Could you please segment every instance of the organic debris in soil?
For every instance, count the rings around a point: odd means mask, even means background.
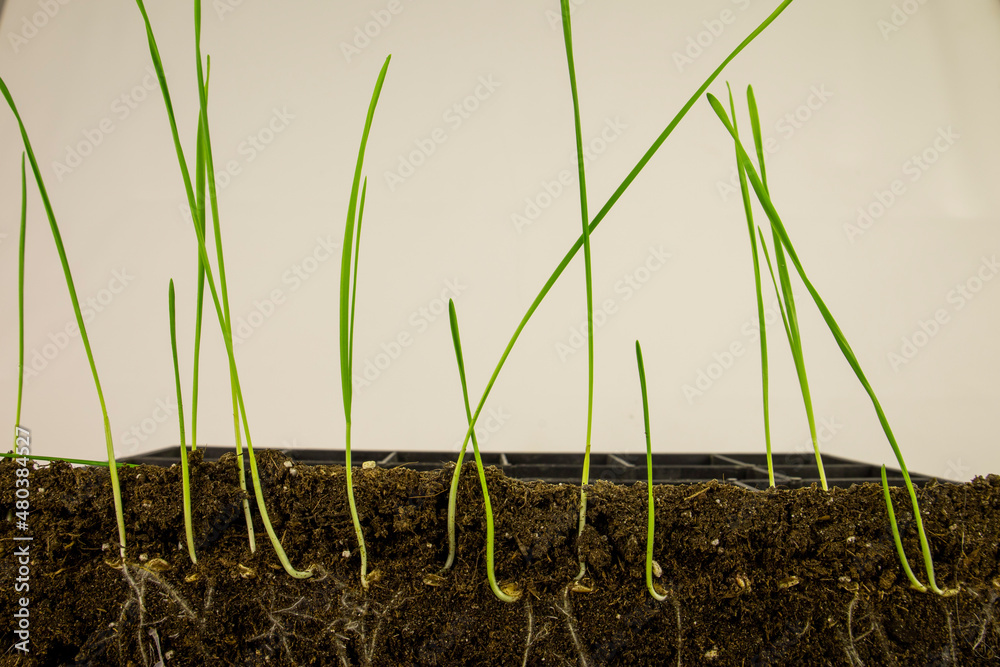
[[[655,555],[667,601],[655,602],[645,588],[646,486],[598,483],[589,488],[587,530],[577,539],[579,487],[513,480],[490,468],[487,475],[496,524],[497,579],[517,583],[524,593],[517,603],[500,603],[487,586],[484,559],[485,521],[474,463],[463,468],[457,518],[458,556],[452,571],[437,577],[447,552],[447,493],[453,466],[423,473],[403,468],[356,468],[356,496],[375,582],[361,589],[357,546],[348,509],[343,466],[299,466],[275,451],[257,451],[268,512],[293,565],[315,571],[311,579],[295,580],[283,571],[257,519],[257,552],[250,552],[233,454],[211,464],[192,454],[191,478],[198,565],[189,562],[184,534],[179,466],[121,468],[128,546],[125,566],[119,560],[108,470],[57,463],[32,470],[29,532],[14,529],[15,463],[0,462],[0,504],[8,518],[1,528],[7,562],[0,567],[3,618],[12,619],[15,610],[13,536],[30,534],[30,656],[7,650],[1,665],[714,665],[856,665],[995,664],[1000,658],[998,543],[1000,536],[1000,477],[992,476],[964,484],[932,484],[918,491],[940,585],[961,589],[948,599],[910,589],[898,562],[879,485],[867,484],[824,492],[817,488],[757,492],[718,483],[656,487]],[[892,493],[908,556],[919,579],[925,577],[905,490]],[[580,553],[587,562],[587,577],[572,587]]]

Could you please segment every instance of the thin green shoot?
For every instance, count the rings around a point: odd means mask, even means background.
[[[219,276],[219,287],[222,303],[223,325],[231,337],[231,318],[222,243],[221,231],[208,110],[208,80],[202,68],[201,35],[201,0],[195,0],[194,6],[196,69],[199,97],[198,148],[202,151],[204,176],[207,181],[210,200]],[[237,371],[234,356],[230,355],[229,360],[230,381],[238,478],[241,490],[246,491],[246,481],[240,430],[240,418],[242,410],[239,404]],[[256,550],[256,543],[248,496],[244,495],[243,507],[249,545],[252,552]],[[246,428],[247,450],[251,460],[251,473],[254,478],[255,490],[259,485],[254,469],[256,465],[249,430]],[[202,200],[196,202],[203,237],[207,226],[204,196],[202,191]],[[206,66],[210,72],[210,58]],[[266,515],[266,509],[262,509],[262,515]]]
[[[71,464],[102,467],[109,467],[109,463],[105,461],[46,456],[38,455],[20,455],[14,452],[0,453],[0,457],[5,458],[24,458],[30,460],[34,460],[48,462],[65,462]],[[140,464],[135,464],[115,461],[116,468],[127,467],[140,467]]]
[[[826,491],[828,487],[817,437],[814,413],[805,365],[794,297],[784,252],[777,234],[772,229],[775,252],[775,261],[777,265],[781,288],[777,295],[784,303],[784,310],[787,314],[786,323],[786,332],[794,361],[802,395],[822,488]],[[768,190],[762,137],[757,106],[752,86],[748,86],[747,93],[749,111],[755,147],[761,171],[761,181],[765,190]],[[732,116],[735,120],[735,109]]]
[[[588,383],[588,398],[585,451],[581,483],[578,528],[578,537],[582,536],[586,526],[587,498],[586,488],[589,483],[589,471],[593,417],[594,393],[594,326],[591,249],[582,132],[573,53],[569,0],[561,0],[561,12],[565,46],[573,105],[576,142],[585,272],[587,315]],[[574,580],[580,580],[585,574],[586,568],[582,553],[579,557],[580,569]]]
[[[372,122],[391,56],[387,56],[377,79],[368,110],[362,136],[353,179],[346,222],[342,257],[339,302],[339,336],[341,379],[345,418],[345,466],[348,500],[359,548],[361,563],[360,572],[362,587],[367,589],[369,581],[367,570],[367,552],[362,529],[355,502],[351,456],[351,423],[353,388],[353,349],[358,262],[364,199],[366,191],[366,179],[361,194],[361,202],[359,207],[358,194],[361,186],[364,157]]]
[[[24,366],[24,303],[26,230],[27,196],[26,156],[22,151],[21,170],[21,201],[18,260],[18,328],[19,346],[18,369],[18,382],[15,421],[15,452],[17,449],[16,442],[19,436],[19,432],[23,392]]]
[[[192,431],[191,447],[193,451],[197,449],[197,433],[199,398],[199,381],[201,336],[204,306],[205,270],[199,254],[198,260],[197,279],[197,292],[195,316],[195,334],[194,338],[191,425]],[[206,211],[205,204],[207,169],[205,160],[204,141],[204,128],[199,110],[198,134],[197,139],[195,175],[196,179],[196,199],[198,211],[197,218],[203,234],[205,233]],[[205,82],[206,96],[210,75],[210,62]],[[242,491],[246,491],[244,474]],[[252,522],[249,529],[252,531]]]
[[[646,585],[651,596],[658,601],[664,601],[667,596],[658,592],[653,581],[653,557],[655,514],[655,508],[653,490],[653,480],[650,426],[646,380],[640,343],[636,339],[636,355],[641,391],[646,445],[647,463],[647,493],[648,497],[647,508],[646,564]]]
[[[911,583],[911,587],[921,592],[926,592],[927,588],[916,578],[907,560],[899,531],[895,514],[890,495],[886,472],[886,467],[883,463],[881,467],[881,479],[885,503],[898,556],[905,573]]]
[[[189,206],[191,211],[198,243],[200,256],[206,272],[206,277],[222,332],[231,371],[231,376],[235,384],[239,409],[250,455],[251,474],[253,478],[255,495],[262,520],[276,554],[287,573],[296,578],[303,578],[311,576],[311,570],[300,571],[293,568],[284,551],[269,519],[250,438],[250,432],[243,398],[236,369],[231,331],[228,320],[224,315],[208,257],[204,233],[197,219],[197,208],[189,170],[181,146],[169,91],[152,28],[142,0],[136,0],[144,21],[151,55],[164,100],[173,140]]]
[[[935,591],[932,556],[923,526],[918,500],[902,454],[883,409],[857,358],[832,314],[807,276],[782,222],[765,187],[741,144],[737,141],[738,160],[745,170],[759,202],[766,213],[773,229],[777,230],[781,242],[837,343],[842,353],[870,398],[886,437],[899,465],[910,497],[924,561],[931,589]],[[708,94],[708,100],[732,137],[736,140],[737,136],[721,104],[713,95]]]
[[[76,289],[71,273],[67,256],[52,206],[34,153],[25,127],[11,94],[5,82],[0,77],[0,91],[6,100],[19,126],[26,153],[36,181],[60,260],[79,330],[94,380],[103,418],[109,464],[115,460],[114,447],[106,404],[91,346],[82,314]],[[120,484],[117,471],[117,466],[109,465],[109,470],[119,535],[120,554],[123,564],[125,560],[126,541],[125,528]]]
[[[658,150],[693,106],[698,101],[727,65],[777,19],[777,18],[794,0],[783,0],[773,12],[766,18],[743,40],[733,50],[705,80],[681,108],[642,156],[609,198],[590,223],[588,229],[589,235],[593,233]],[[524,328],[558,279],[583,245],[585,238],[581,235],[564,256],[544,284],[515,329],[496,365],[478,403],[463,442],[463,447],[471,437],[479,417],[506,361]]]
[[[177,398],[182,476],[182,498],[185,523],[185,529],[189,553],[192,563],[197,563],[194,545],[191,509],[190,476],[187,447],[185,437],[184,415],[177,347],[176,324],[175,290],[172,278],[169,283],[168,296],[168,302],[171,348]]]
[[[472,441],[477,470],[483,495],[487,528],[486,555],[487,574],[490,587],[496,597],[504,602],[515,602],[520,598],[521,590],[514,584],[508,584],[502,587],[497,584],[494,569],[494,550],[495,532],[492,508],[484,469],[476,436],[473,434]],[[467,419],[472,416],[468,393],[464,362],[456,311],[453,300],[449,299],[449,320],[463,394],[464,403]],[[459,472],[465,452],[463,447],[453,476],[449,500],[448,528],[449,532],[449,561],[445,566],[445,570],[452,565],[455,549],[455,533],[454,524]]]
[[[185,530],[189,553],[192,563],[197,564],[197,559],[194,544],[191,508],[190,477],[187,445],[186,447],[183,405],[177,349],[175,295],[174,283],[172,278],[169,283],[168,300],[171,348],[177,398],[182,476],[182,497],[185,526]]]
[[[775,486],[770,430],[769,401],[769,378],[767,348],[766,326],[761,284],[759,257],[754,229],[752,206],[745,171],[739,165],[738,174],[744,210],[747,221],[752,253],[757,308],[760,337],[763,416],[768,476],[770,488]],[[735,107],[731,90],[727,82],[731,112],[733,119],[734,130],[737,130]]]

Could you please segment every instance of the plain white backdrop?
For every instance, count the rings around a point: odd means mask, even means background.
[[[354,444],[357,448],[456,450],[464,431],[464,414],[446,314],[447,298],[457,302],[473,401],[477,399],[519,319],[581,230],[570,93],[557,3],[373,0],[348,3],[205,0],[202,49],[212,57],[210,107],[237,358],[256,446],[343,447],[337,324],[340,246],[354,162],[371,90],[386,54],[393,54],[364,165],[369,182],[361,255],[355,350]],[[998,471],[1000,203],[996,110],[1000,105],[1000,4],[985,0],[851,0],[837,3],[797,0],[710,88],[722,98],[730,81],[747,130],[745,87],[753,83],[771,153],[767,162],[771,193],[809,275],[836,316],[882,401],[912,471],[959,480]],[[23,115],[59,221],[106,396],[119,457],[178,443],[167,319],[167,283],[176,280],[185,407],[189,421],[197,246],[139,11],[130,1],[9,0],[0,19],[0,70]],[[642,452],[644,445],[633,341],[644,343],[655,451],[763,451],[759,349],[751,258],[729,136],[702,97],[593,235],[597,380],[593,449]],[[585,143],[590,212],[593,216],[709,72],[778,4],[773,0],[671,2],[574,2],[573,24]],[[523,332],[483,412],[481,443],[486,451],[583,451],[586,412],[585,287],[581,252]],[[31,429],[35,454],[103,459],[106,455],[98,401],[37,187],[28,181],[26,380],[21,423]],[[795,279],[805,354],[823,449],[830,454],[896,465],[870,404],[803,288]],[[13,425],[17,381],[17,260],[21,141],[11,112],[0,111],[0,416]],[[148,1],[189,161],[193,165],[196,100],[191,3]],[[225,445],[233,441],[227,369],[217,318],[206,300],[198,442]],[[771,319],[770,336],[773,437],[776,451],[808,451],[808,426],[780,320]]]

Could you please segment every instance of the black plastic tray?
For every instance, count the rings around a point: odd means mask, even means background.
[[[689,484],[713,480],[754,489],[764,489],[769,485],[764,453],[723,454],[670,453],[652,455],[654,484]],[[583,453],[500,453],[482,453],[483,465],[499,467],[508,477],[524,480],[539,480],[551,483],[579,484],[582,472]],[[374,461],[381,467],[405,466],[417,470],[439,469],[456,460],[458,453],[439,451],[352,450],[352,463],[357,466],[366,461]],[[644,454],[591,453],[590,462],[590,481],[604,480],[625,484],[646,480],[646,458]],[[774,453],[773,458],[775,481],[779,487],[799,488],[820,482],[813,453]],[[829,487],[847,487],[857,483],[881,483],[880,466],[824,454],[823,463]],[[285,454],[301,464],[344,465],[344,450],[306,449],[279,449]],[[123,459],[125,462],[167,466],[179,462],[178,448],[170,447]],[[207,461],[214,461],[233,449],[226,447],[208,446],[199,448]],[[895,469],[887,471],[888,482],[894,486],[903,486],[903,475]],[[929,476],[910,472],[912,482],[919,486],[931,481]],[[469,450],[464,461],[475,461]]]

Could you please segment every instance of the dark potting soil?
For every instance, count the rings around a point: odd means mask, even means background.
[[[378,575],[366,591],[360,586],[358,550],[347,502],[344,467],[296,465],[276,451],[257,451],[267,511],[294,567],[315,569],[311,579],[295,580],[282,570],[251,498],[258,549],[250,553],[233,455],[213,464],[192,456],[192,491],[198,564],[191,564],[185,543],[179,466],[120,468],[128,544],[126,567],[118,560],[117,532],[107,468],[73,468],[61,462],[31,471],[29,530],[15,524],[15,463],[0,462],[0,506],[3,510],[0,614],[13,631],[19,596],[29,597],[30,655],[8,648],[0,658],[1,665],[577,665],[1000,665],[998,542],[1000,538],[1000,477],[979,478],[967,484],[930,484],[918,491],[940,586],[961,589],[951,598],[912,591],[897,559],[880,487],[869,483],[826,492],[812,488],[758,492],[719,483],[656,486],[655,559],[663,570],[657,584],[669,595],[663,603],[652,600],[645,587],[646,486],[596,483],[588,494],[588,525],[582,540],[576,540],[579,487],[513,480],[490,468],[488,478],[496,525],[496,568],[500,582],[515,582],[524,592],[515,604],[497,601],[487,585],[485,565],[485,521],[479,483],[473,463],[463,469],[457,525],[459,549],[455,565],[443,578],[437,576],[447,554],[446,515],[451,469],[420,472],[403,468],[355,468],[356,497],[367,544],[369,569]],[[894,488],[893,497],[908,556],[919,579],[926,581],[906,491]],[[30,546],[30,593],[15,593],[16,548]],[[574,591],[568,586],[578,571],[578,548],[587,560],[587,576]],[[19,640],[5,631],[6,647]]]

